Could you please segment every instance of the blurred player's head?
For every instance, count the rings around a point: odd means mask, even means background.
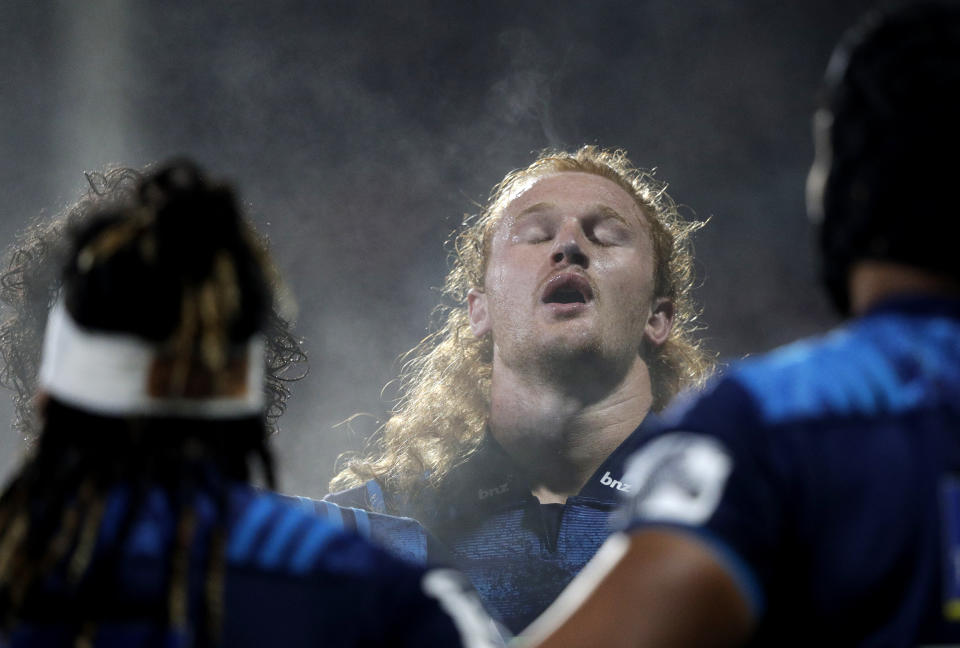
[[[268,399],[264,391],[264,337],[273,315],[275,275],[264,247],[239,212],[232,190],[209,180],[193,165],[179,160],[144,177],[123,174],[124,200],[94,208],[68,237],[62,288],[48,318],[39,374],[41,431],[31,455],[0,498],[0,614],[6,627],[50,615],[92,623],[119,612],[112,594],[85,576],[92,560],[109,560],[92,554],[109,493],[119,484],[127,484],[132,501],[118,529],[122,534],[153,488],[167,489],[180,521],[177,528],[189,530],[196,515],[196,487],[224,496],[211,505],[223,508],[227,482],[248,479],[252,460],[258,460],[268,485],[273,483],[265,417]],[[211,535],[207,563],[208,618],[213,634],[219,626],[224,523]],[[170,601],[185,600],[190,532],[173,541]],[[65,609],[52,610],[45,594],[50,570],[69,563],[70,581],[56,599]],[[186,608],[172,603],[166,613],[171,626],[186,623]],[[137,609],[135,602],[122,602],[124,614],[156,617],[154,608]]]
[[[816,159],[808,180],[808,204],[811,217],[819,226],[824,279],[836,307],[844,314],[850,311],[849,272],[859,260],[894,262],[960,279],[960,260],[951,234],[955,200],[956,156],[960,145],[960,4],[915,3],[891,12],[870,14],[846,34],[832,56],[826,73],[822,103],[814,119]]]
[[[54,217],[38,219],[21,232],[5,254],[4,270],[0,279],[0,299],[3,303],[3,318],[0,322],[0,354],[3,364],[0,374],[0,384],[12,390],[15,409],[13,427],[29,442],[34,442],[38,433],[38,422],[34,407],[42,339],[48,313],[61,291],[61,272],[70,251],[70,232],[87,225],[92,217],[109,210],[118,210],[138,204],[137,190],[143,179],[142,172],[128,168],[113,168],[106,171],[86,174],[88,188],[79,200]],[[266,381],[264,387],[267,396],[266,413],[268,426],[273,431],[290,395],[289,382],[302,374],[306,359],[298,339],[291,333],[289,323],[276,311],[270,315],[266,333]]]
[[[634,204],[652,248],[652,299],[668,300],[672,305],[673,327],[663,344],[637,344],[650,370],[654,410],[659,410],[682,388],[700,382],[712,368],[712,361],[699,347],[692,334],[696,312],[691,298],[692,276],[691,233],[700,226],[682,219],[664,184],[631,164],[625,153],[586,146],[574,152],[545,151],[526,168],[511,172],[495,187],[481,214],[467,219],[455,239],[452,265],[443,289],[449,303],[438,308],[440,328],[409,353],[400,380],[400,401],[382,431],[381,447],[364,460],[354,459],[330,484],[334,490],[374,478],[401,492],[428,472],[434,480],[441,480],[449,468],[463,460],[482,440],[489,413],[489,399],[493,354],[493,335],[473,335],[467,304],[469,291],[483,291],[490,273],[492,240],[511,202],[545,178],[565,173],[582,173],[601,178]],[[624,304],[623,309],[635,309],[636,304]]]

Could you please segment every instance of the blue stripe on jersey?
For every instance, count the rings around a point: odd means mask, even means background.
[[[315,512],[317,510],[317,506],[315,500],[301,496],[283,496],[288,497],[293,500],[304,510],[311,513]]]
[[[838,413],[867,412],[875,412],[879,407],[881,399],[874,395],[874,388],[860,367],[861,361],[858,351],[868,352],[865,349],[850,352],[858,355],[854,360],[839,354],[832,357],[828,369],[836,378],[836,389],[827,390],[828,394],[833,396],[833,410]]]
[[[860,368],[864,378],[872,384],[872,392],[877,395],[877,399],[874,403],[874,409],[894,409],[893,405],[890,401],[891,396],[896,398],[903,388],[902,382],[898,377],[895,369],[884,355],[872,346],[862,345],[862,349],[859,354]]]
[[[245,561],[249,556],[256,537],[275,508],[275,504],[270,497],[258,496],[248,505],[241,518],[234,528],[227,550],[228,559],[234,561]]]
[[[301,509],[324,518],[331,524],[339,529],[344,529],[343,507],[328,501],[320,500],[316,500],[300,496],[282,496],[289,497],[297,502]]]
[[[265,568],[274,568],[279,565],[283,556],[282,552],[285,548],[296,531],[308,518],[308,514],[298,508],[290,508],[284,512],[279,521],[271,531],[257,558],[258,563]]]
[[[153,525],[147,524],[137,524],[130,532],[130,538],[127,551],[131,555],[154,556],[161,555],[165,549],[166,543],[172,535],[172,530],[165,534],[157,533]],[[170,504],[161,489],[152,489],[146,493],[142,507],[145,511],[149,511],[157,526],[165,530],[172,529],[175,524]]]
[[[107,543],[115,541],[124,512],[129,504],[130,494],[126,489],[122,490],[118,490],[114,489],[107,498],[102,518],[102,523],[100,537],[102,542]]]
[[[354,509],[353,511],[356,523],[357,533],[367,539],[371,539],[371,529],[370,520],[367,512],[362,509]]]
[[[337,533],[336,529],[322,520],[314,520],[312,524],[296,549],[290,561],[290,569],[299,575],[308,571],[313,565],[317,557]]]
[[[341,508],[333,503],[318,500],[316,508],[317,512],[325,516],[332,525],[340,529],[344,528],[344,522]]]
[[[764,357],[745,361],[733,372],[733,378],[757,395],[755,401],[767,422],[776,423],[812,416],[874,416],[881,412],[898,413],[914,408],[939,395],[934,383],[955,384],[960,378],[957,367],[960,344],[960,327],[950,320],[938,319],[923,321],[908,317],[886,318],[878,322],[867,318],[852,325],[850,329],[833,333],[819,340],[794,343]]]

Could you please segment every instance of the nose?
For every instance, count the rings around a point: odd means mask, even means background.
[[[589,266],[589,260],[576,238],[571,236],[559,241],[552,252],[551,259],[555,265],[565,264],[568,265],[577,265],[585,269]]]

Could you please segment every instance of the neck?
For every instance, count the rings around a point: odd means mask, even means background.
[[[960,283],[956,279],[913,267],[896,263],[877,261],[860,261],[852,268],[849,280],[851,304],[851,312],[856,315],[889,298],[908,295],[921,295],[960,296]]]
[[[498,362],[495,353],[491,389],[491,413],[489,424],[492,435],[522,469],[526,469],[535,495],[544,503],[561,503],[578,492],[602,463],[627,437],[648,414],[652,401],[649,372],[645,363],[639,358],[613,383],[598,392],[596,380],[588,386],[583,381],[547,379],[519,373]]]

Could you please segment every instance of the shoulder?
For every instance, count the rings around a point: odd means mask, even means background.
[[[357,533],[365,538],[386,549],[395,556],[413,563],[420,564],[435,562],[438,556],[432,556],[430,549],[435,546],[426,529],[416,520],[411,518],[380,513],[368,510],[366,495],[367,491],[363,486],[327,496],[322,500],[314,500],[302,497],[288,497],[299,505],[315,512],[335,525]]]
[[[751,390],[740,378],[737,367],[715,376],[700,390],[689,390],[678,395],[667,409],[663,411],[651,425],[643,427],[638,446],[645,447],[651,440],[669,432],[680,430],[695,432],[706,432],[722,435],[728,430],[732,433],[754,427],[759,423],[760,413],[759,395]]]
[[[384,491],[377,480],[370,480],[363,484],[346,490],[328,494],[322,500],[342,506],[363,509],[378,513],[387,513]]]
[[[424,520],[424,513],[428,514],[434,508],[435,492],[428,485],[426,478],[410,487],[410,492],[399,492],[394,490],[389,490],[376,480],[370,480],[358,486],[325,495],[323,501],[343,507],[364,510],[372,516],[379,516],[385,520]],[[411,492],[415,492],[416,496],[409,496]]]
[[[231,516],[225,556],[231,566],[252,568],[263,571],[295,575],[305,575],[315,570],[337,569],[338,563],[360,573],[364,570],[363,560],[357,560],[359,556],[368,555],[371,569],[379,558],[368,543],[332,520],[329,515],[322,515],[312,506],[293,498],[242,486],[231,493]],[[338,560],[344,556],[352,556],[353,560],[345,561]]]
[[[232,492],[232,517],[225,551],[234,595],[230,600],[245,610],[273,610],[288,621],[287,635],[295,628],[321,628],[332,633],[330,643],[338,645],[338,634],[369,638],[376,645],[402,637],[413,639],[401,645],[458,645],[461,621],[449,606],[460,602],[468,606],[470,597],[453,592],[451,582],[440,573],[407,561],[334,524],[329,515],[318,514],[315,508],[326,508],[328,512],[340,507],[333,504],[290,497],[243,487]],[[484,616],[475,614],[468,616],[474,622],[490,623]]]
[[[914,331],[899,331],[901,322],[893,318],[857,322],[821,337],[790,344],[761,357],[742,362],[731,375],[752,397],[764,421],[773,424],[807,420],[862,416],[868,417],[903,411],[917,405],[921,393],[911,387],[911,376],[916,374],[914,344],[924,344]]]
[[[809,421],[824,421],[854,416],[875,416],[884,410],[907,407],[914,394],[905,388],[901,368],[889,353],[885,352],[873,331],[866,332],[856,328],[841,328],[823,336],[798,341],[761,355],[736,362],[710,381],[702,391],[682,395],[663,413],[659,430],[704,431],[719,437],[750,435],[758,428],[771,428]]]
[[[701,393],[679,398],[665,413],[666,427],[688,427],[700,424],[711,430],[742,426],[747,417],[751,424],[769,427],[814,421],[821,423],[833,420],[898,415],[917,408],[953,402],[960,385],[960,325],[956,317],[939,317],[922,313],[884,311],[861,318],[821,336],[801,340],[764,354],[739,361],[713,380]]]

